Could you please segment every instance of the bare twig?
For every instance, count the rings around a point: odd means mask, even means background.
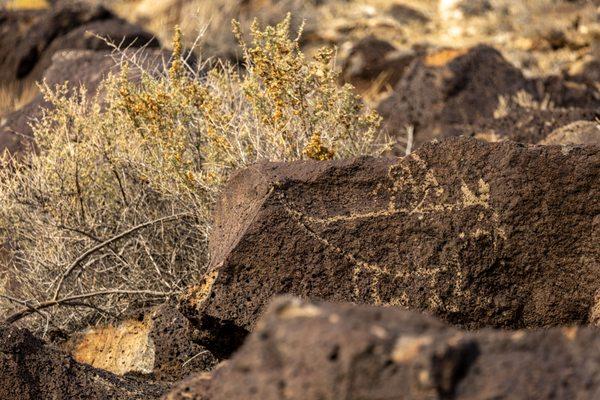
[[[92,254],[117,241],[129,235],[149,226],[159,223],[178,219],[189,215],[189,213],[183,213],[160,218],[146,222],[133,227],[117,235],[110,238],[86,251],[82,254],[65,270],[60,279],[53,295],[52,301],[56,301],[66,279],[80,264],[83,261]]]
[[[28,307],[7,317],[4,323],[11,324],[33,313],[41,312],[40,310],[62,305],[69,305],[69,303],[94,297],[110,295],[143,295],[159,297],[168,297],[177,294],[177,292],[162,292],[139,290],[107,290],[77,295],[59,299],[42,302],[34,306],[31,305],[27,302],[1,295],[0,296],[22,304]],[[82,306],[82,302],[75,305],[78,306]]]
[[[411,154],[413,146],[414,136],[414,126],[409,126],[406,128],[407,136],[407,141],[406,145],[405,154],[407,156]]]

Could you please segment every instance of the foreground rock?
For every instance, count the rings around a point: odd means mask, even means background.
[[[237,340],[252,330],[265,305],[275,294],[290,293],[304,297],[363,303],[396,305],[426,311],[451,323],[473,329],[486,326],[516,328],[586,323],[596,289],[600,286],[599,252],[600,196],[600,147],[525,146],[510,142],[488,143],[470,139],[452,139],[427,144],[406,158],[363,158],[346,161],[259,164],[238,173],[229,183],[218,206],[211,241],[212,265],[203,285],[189,291],[184,312],[208,332],[205,343],[209,349],[226,347],[225,339]]]
[[[77,361],[121,375],[131,373],[150,374],[160,381],[172,382],[183,379],[192,373],[211,370],[217,363],[215,357],[208,351],[193,341],[199,336],[188,320],[171,304],[164,304],[134,318],[135,316],[118,324],[92,328],[71,337],[68,343],[64,346]]]
[[[157,399],[168,389],[166,385],[148,382],[144,382],[129,378],[122,378],[77,362],[65,354],[34,337],[29,332],[12,327],[0,326],[0,395],[1,399],[38,400],[66,399],[73,400],[83,399],[90,400],[119,399]]]
[[[184,382],[164,398],[168,400],[232,400],[268,399],[308,400],[359,399],[470,400],[503,399],[596,399],[600,394],[600,337],[598,330],[591,328],[557,328],[549,330],[508,332],[487,330],[469,333],[450,328],[431,318],[395,308],[382,308],[336,304],[318,304],[304,303],[297,299],[283,298],[274,302],[258,324],[255,331],[232,359],[210,375],[203,375]]]

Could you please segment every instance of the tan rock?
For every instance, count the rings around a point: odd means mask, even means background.
[[[540,143],[542,144],[549,145],[600,145],[600,123],[593,121],[577,121],[560,128],[554,131]]]

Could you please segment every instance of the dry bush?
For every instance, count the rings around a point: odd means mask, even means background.
[[[33,126],[39,151],[21,160],[4,158],[13,167],[0,169],[0,233],[12,250],[11,282],[4,304],[14,313],[11,322],[28,315],[27,323],[40,331],[52,326],[69,331],[84,325],[119,316],[131,306],[148,304],[176,294],[202,277],[207,261],[207,238],[210,228],[210,212],[221,187],[233,170],[263,160],[327,159],[379,153],[388,145],[379,135],[380,118],[362,105],[349,86],[339,87],[331,50],[322,50],[314,60],[307,59],[300,50],[298,39],[290,39],[290,17],[274,27],[252,26],[252,41],[240,43],[247,67],[245,73],[223,64],[200,76],[187,70],[181,56],[180,33],[175,34],[174,57],[169,70],[160,76],[143,73],[139,83],[127,79],[131,62],[124,65],[122,75],[109,77],[104,84],[102,100],[87,97],[84,90],[70,96],[66,87],[43,88],[44,95],[55,107]],[[235,33],[241,39],[240,24],[235,24]]]
[[[498,105],[494,113],[494,118],[498,119],[503,118],[509,115],[517,109],[542,111],[555,109],[555,105],[552,101],[549,95],[545,95],[541,100],[537,100],[529,93],[523,90],[519,90],[515,95],[507,96],[502,95],[498,97]]]

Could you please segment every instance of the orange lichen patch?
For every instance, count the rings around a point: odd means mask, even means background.
[[[467,53],[469,49],[444,49],[428,55],[425,57],[424,61],[427,66],[434,67],[441,67],[445,65],[456,58],[461,56]]]
[[[154,370],[155,350],[153,342],[149,335],[151,328],[150,324],[134,320],[128,320],[117,326],[112,326],[90,329],[74,339],[74,350],[71,355],[79,362],[84,363],[121,375],[131,372],[150,373]]]
[[[183,294],[183,298],[184,302],[195,308],[201,306],[211,293],[212,287],[217,278],[219,273],[217,268],[209,273],[207,273],[200,284],[191,287]]]
[[[49,7],[48,1],[44,0],[9,0],[5,6],[9,9],[44,9]]]
[[[576,337],[578,332],[578,328],[576,327],[569,327],[567,328],[563,328],[562,331],[563,335],[570,341],[576,340],[575,339]]]

